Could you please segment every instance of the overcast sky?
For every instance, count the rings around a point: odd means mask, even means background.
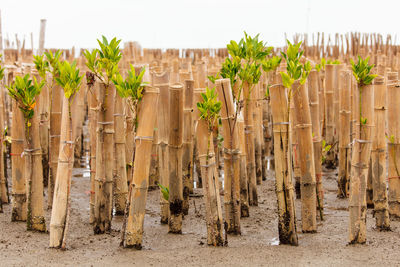
[[[137,41],[144,47],[178,48],[213,47],[224,47],[230,39],[239,40],[243,35],[243,31],[253,34],[260,33],[262,39],[270,45],[278,46],[283,44],[285,31],[290,38],[294,32],[307,32],[344,33],[350,31],[390,33],[394,35],[400,33],[399,10],[400,0],[329,0],[186,0],[11,0],[0,0],[3,36],[15,40],[15,33],[21,38],[26,37],[27,47],[30,48],[30,33],[33,32],[35,50],[38,46],[40,19],[47,19],[45,48],[97,47],[96,39],[104,35],[108,37],[117,37],[125,41]]]

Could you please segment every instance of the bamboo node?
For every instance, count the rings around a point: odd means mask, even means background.
[[[280,122],[272,123],[272,125],[289,125],[290,123],[290,121],[286,122]]]
[[[107,122],[103,122],[99,121],[96,123],[103,125],[110,125],[115,123],[113,121]]]
[[[124,116],[124,114],[119,113],[115,113],[112,115],[117,116]]]
[[[60,137],[62,135],[49,135],[50,138]]]
[[[303,128],[301,129],[305,128],[308,128],[312,126],[312,124],[310,123],[308,124],[298,124],[294,127],[299,128]]]
[[[24,142],[24,139],[12,139],[12,142]]]
[[[354,139],[354,142],[363,143],[372,143],[372,141],[370,140]]]

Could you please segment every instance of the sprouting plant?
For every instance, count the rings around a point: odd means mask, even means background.
[[[109,42],[106,37],[102,36],[102,41],[98,40],[97,39],[100,49],[95,49],[91,52],[87,50],[83,53],[87,60],[86,65],[89,69],[100,81],[104,83],[107,88],[108,88],[112,81],[112,79],[119,71],[118,64],[122,56],[119,46],[121,41],[114,38]]]
[[[69,103],[69,109],[76,94],[79,90],[80,89],[83,77],[84,76],[80,75],[80,71],[76,66],[76,61],[74,61],[71,65],[68,61],[64,61],[59,64],[59,76],[55,78],[56,82],[64,89],[64,94],[67,99],[68,99]]]
[[[118,72],[112,80],[115,85],[117,93],[123,98],[127,98],[130,104],[130,107],[135,116],[134,120],[135,130],[138,125],[137,117],[138,119],[138,115],[139,109],[138,111],[139,104],[143,97],[144,88],[147,83],[143,81],[143,77],[145,73],[145,68],[142,69],[139,75],[135,75],[135,69],[133,65],[130,65],[130,70],[128,70],[128,74],[125,80]]]
[[[204,119],[207,123],[209,132],[212,132],[214,127],[218,121],[219,117],[219,113],[221,109],[221,102],[217,100],[217,95],[215,91],[215,88],[209,89],[207,86],[206,91],[206,93],[201,93],[201,95],[203,99],[203,101],[197,103],[197,107],[200,113],[200,119]]]
[[[157,185],[159,186],[164,199],[167,201],[169,201],[169,188],[168,186],[164,186],[158,183]]]
[[[17,103],[24,116],[24,118],[28,120],[32,118],[34,114],[34,108],[36,104],[36,98],[40,93],[45,83],[45,81],[38,82],[34,76],[32,80],[28,73],[24,77],[16,76],[14,83],[7,87],[9,94]]]
[[[45,59],[44,55],[33,55],[34,59],[33,61],[35,65],[35,67],[39,74],[42,79],[45,79],[46,75],[46,73],[49,69],[49,62]]]
[[[231,60],[230,58],[226,58],[220,70],[220,76],[224,78],[229,78],[231,83],[232,88],[236,83],[237,81],[237,75],[241,67],[240,61],[240,57],[236,57]]]
[[[216,81],[216,80],[220,79],[220,74],[218,73],[214,76],[211,75],[207,76],[208,80],[210,80],[214,85]]]
[[[4,74],[5,68],[1,66],[3,62],[2,61],[2,54],[0,54],[0,82],[3,80],[4,76]]]
[[[325,140],[322,140],[322,151],[321,162],[323,163],[326,161],[326,157],[329,151],[331,150],[332,146],[333,145],[328,145]]]
[[[334,60],[328,60],[327,63],[328,64],[338,65],[342,63],[338,60],[336,59]]]
[[[282,58],[278,56],[274,56],[268,59],[265,59],[262,63],[262,67],[265,72],[268,72],[276,70],[277,66],[278,68],[282,60]]]

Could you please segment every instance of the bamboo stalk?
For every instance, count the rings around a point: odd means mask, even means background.
[[[367,85],[357,88],[358,98],[356,93],[357,103],[356,108],[361,111],[357,113],[355,128],[355,136],[352,154],[351,163],[350,190],[349,202],[350,222],[349,243],[352,244],[356,243],[363,244],[366,242],[366,192],[367,180],[371,151],[374,115],[373,104],[374,98],[373,85]],[[361,123],[361,117],[366,119],[366,123]]]
[[[335,65],[327,64],[325,67],[325,110],[326,132],[326,144],[331,146],[331,149],[327,152],[326,159],[325,163],[328,168],[336,168],[336,162],[334,150],[334,146],[335,142],[334,135],[335,130],[334,111],[333,100],[334,102],[335,78],[336,80],[335,71]]]
[[[184,85],[184,95],[183,118],[183,149],[182,156],[183,192],[183,214],[188,216],[189,208],[189,197],[192,179],[193,157],[193,145],[192,141],[193,131],[193,120],[192,116],[193,106],[193,98],[194,80],[185,80]]]
[[[41,104],[39,112],[40,118],[39,131],[41,148],[42,150],[42,155],[43,177],[44,185],[48,187],[49,175],[49,120],[50,112],[49,107],[50,109],[49,100],[49,93],[48,86],[44,86],[39,96]]]
[[[182,165],[183,125],[183,88],[182,84],[171,84],[169,90],[169,123],[170,129],[168,146],[169,152],[169,203],[170,215],[168,223],[169,223],[169,233],[182,233],[183,203]]]
[[[133,180],[129,188],[127,208],[128,214],[126,214],[127,218],[126,227],[123,231],[123,237],[122,244],[126,247],[133,247],[137,249],[142,249],[143,230],[147,193],[148,189],[150,165],[154,128],[156,120],[156,109],[153,108],[158,104],[159,89],[147,86],[144,91],[143,98],[140,103],[137,132],[135,139],[136,146],[134,163]]]
[[[337,196],[340,198],[347,198],[349,191],[348,193],[350,174],[351,158],[350,135],[351,105],[351,73],[348,71],[342,71],[340,76],[341,82],[341,86],[339,98],[339,123],[339,161],[338,184],[338,191]]]
[[[94,89],[99,86],[99,83],[94,83],[94,87],[88,90],[89,91],[88,96],[88,102],[89,108],[88,112],[89,126],[90,152],[90,198],[89,202],[90,210],[90,215],[89,222],[90,224],[94,223],[95,217],[95,181],[96,173],[95,175],[96,165],[96,140],[97,116],[98,102],[97,98],[96,93],[99,89]]]
[[[240,113],[237,119],[237,125],[239,138],[240,160],[240,207],[241,217],[249,217],[249,201],[248,184],[247,168],[246,163],[247,165],[246,147],[245,134],[244,130],[245,126],[244,125],[244,121],[242,113]]]
[[[289,129],[288,102],[286,89],[281,84],[270,86],[271,110],[273,119],[274,149],[275,163],[276,191],[278,206],[278,227],[280,244],[290,244],[296,246],[298,245],[294,201],[294,190],[292,182],[293,175],[291,167],[292,165],[292,159],[289,135],[290,137]]]
[[[388,207],[388,199],[386,177],[386,139],[385,135],[386,113],[387,108],[386,99],[386,86],[384,77],[380,76],[374,79],[374,117],[375,129],[373,139],[371,154],[371,161],[373,193],[374,209],[374,213],[376,221],[376,227],[380,230],[389,230],[390,228],[389,212]]]
[[[114,194],[115,210],[116,215],[123,215],[125,210],[127,198],[128,188],[126,168],[125,141],[125,113],[122,96],[121,98],[117,93],[115,97],[114,116],[115,144],[116,171],[114,180],[115,184]]]
[[[10,202],[9,199],[8,184],[7,177],[6,172],[7,174],[7,161],[5,151],[6,146],[4,143],[5,137],[3,132],[0,132],[0,202],[1,204],[5,203],[5,204]],[[2,94],[4,90],[3,83],[1,80],[0,83],[0,129],[5,129],[4,114],[4,98]],[[0,206],[0,210],[2,209]]]
[[[64,95],[63,100],[61,122],[61,129],[59,157],[57,171],[57,177],[55,183],[55,187],[53,205],[50,224],[50,247],[56,248],[65,247],[68,218],[70,211],[70,196],[72,172],[74,161],[74,134],[76,134],[75,130],[73,127],[71,106],[68,99]],[[78,110],[74,110],[74,116]]]
[[[224,196],[225,220],[227,223],[227,233],[241,234],[240,223],[240,153],[240,149],[238,128],[236,124],[237,120],[230,83],[230,79],[216,80],[216,89],[218,97],[222,104],[221,107],[221,117],[223,132],[222,130],[224,141],[223,147],[224,155]]]
[[[126,136],[126,147],[125,145],[126,153],[125,151],[126,157],[126,168],[128,187],[131,183],[133,178],[133,164],[134,156],[133,158],[134,152],[134,134],[135,136],[134,129],[134,119],[133,117],[134,115],[132,111],[129,107],[127,101],[125,101],[126,119],[125,118],[126,124],[125,134]]]
[[[108,86],[104,83],[100,83],[98,96],[100,108],[98,115],[97,127],[96,150],[96,167],[95,190],[95,210],[94,233],[99,234],[103,233],[111,229],[112,211],[113,188],[114,142],[114,103],[115,89],[113,83]]]
[[[256,179],[257,185],[260,185],[262,181],[262,119],[261,100],[260,91],[261,83],[257,83],[252,90],[254,108],[253,112],[254,128],[254,139],[255,159],[255,163]]]

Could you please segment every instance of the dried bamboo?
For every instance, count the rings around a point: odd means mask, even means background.
[[[244,121],[242,113],[240,113],[237,119],[237,125],[239,138],[240,160],[240,207],[241,217],[249,217],[249,203],[248,184],[247,168],[246,163],[247,163],[245,134],[244,130],[245,126],[244,125]]]
[[[216,86],[218,98],[222,103],[220,111],[223,131],[222,132],[224,140],[223,148],[224,154],[224,196],[225,218],[227,225],[227,233],[241,234],[240,223],[240,151],[239,136],[236,117],[237,116],[233,100],[232,91],[230,84],[230,79],[216,80]]]
[[[127,208],[128,214],[126,214],[127,218],[126,228],[123,231],[123,237],[122,244],[126,247],[133,247],[140,250],[142,247],[143,229],[145,213],[146,200],[148,188],[151,155],[151,151],[153,140],[154,127],[156,122],[156,117],[157,113],[155,108],[158,102],[159,89],[147,86],[144,91],[144,94],[139,108],[137,133],[135,139],[136,146],[134,164],[133,180],[129,188]]]
[[[103,83],[100,83],[98,97],[100,107],[98,115],[97,127],[96,150],[96,167],[95,190],[95,210],[94,233],[99,234],[103,233],[111,229],[113,189],[114,151],[114,104],[115,88],[113,84],[107,86]]]
[[[387,106],[386,102],[386,86],[384,77],[380,76],[374,79],[374,117],[375,129],[373,139],[371,154],[371,161],[373,193],[374,209],[374,213],[376,221],[376,227],[380,230],[389,230],[390,228],[389,212],[388,207],[388,199],[386,177],[386,139],[385,135],[386,113]]]
[[[348,194],[351,160],[350,133],[351,107],[351,73],[348,71],[342,71],[340,75],[341,82],[340,83],[341,85],[339,99],[339,137],[339,161],[338,184],[338,189],[337,196],[340,198],[346,198]]]
[[[116,158],[115,167],[116,169],[114,181],[115,182],[114,195],[115,211],[116,215],[124,215],[126,204],[128,190],[127,175],[126,171],[125,138],[125,113],[122,96],[121,98],[117,93],[115,99],[114,113],[115,147],[115,160]]]
[[[192,117],[193,105],[193,98],[194,80],[185,80],[184,85],[184,95],[183,118],[183,149],[182,156],[183,192],[183,214],[187,215],[189,211],[189,197],[192,179],[193,157],[193,145],[192,141],[193,133],[193,121]]]
[[[334,150],[335,141],[334,136],[335,129],[334,112],[334,108],[333,103],[334,99],[335,81],[336,78],[335,73],[335,65],[331,64],[327,64],[325,67],[325,111],[326,133],[326,144],[331,146],[331,149],[327,152],[326,159],[325,163],[328,168],[336,168],[336,160]]]
[[[133,176],[133,168],[132,170],[134,157],[133,158],[134,152],[134,119],[133,117],[134,115],[126,100],[124,103],[126,112],[126,120],[125,118],[126,123],[125,136],[126,144],[125,148],[126,150],[125,155],[126,153],[126,168],[128,187],[131,182],[132,182]]]
[[[40,141],[42,152],[43,179],[45,186],[48,186],[49,178],[49,118],[50,114],[49,93],[48,86],[44,86],[39,96],[41,104],[39,112],[40,118],[39,133],[40,137]]]
[[[6,146],[4,144],[3,146],[4,140],[5,138],[4,133],[0,133],[0,202],[0,206],[4,203],[9,203],[9,199],[8,184],[6,172],[7,172],[7,160],[5,156],[5,150]],[[0,129],[5,129],[4,114],[5,114],[4,97],[2,93],[0,93]],[[3,92],[4,87],[2,81],[0,81],[0,92]],[[0,209],[1,211],[1,206]]]
[[[254,86],[251,93],[253,98],[254,110],[253,108],[254,132],[254,139],[255,159],[255,163],[256,179],[257,185],[260,185],[262,181],[262,113],[261,106],[262,100],[261,102],[260,91],[261,83]]]
[[[361,112],[357,112],[355,127],[355,136],[352,154],[351,163],[350,190],[349,202],[350,222],[349,243],[352,244],[356,243],[363,244],[366,242],[366,191],[369,161],[370,161],[374,118],[374,112],[373,108],[374,102],[374,96],[373,85],[365,85],[356,89],[357,93],[354,91],[357,104],[355,107]],[[366,119],[366,123],[361,123],[361,117]]]
[[[295,213],[294,201],[294,191],[292,181],[293,175],[291,165],[292,167],[292,159],[289,135],[290,137],[289,129],[288,102],[286,89],[281,85],[274,85],[270,87],[271,109],[273,120],[274,147],[275,163],[276,191],[278,206],[278,227],[280,244],[289,244],[297,246],[298,242]]]
[[[95,179],[96,173],[95,175],[96,163],[96,141],[97,115],[98,103],[96,93],[99,89],[94,89],[99,86],[99,83],[94,83],[94,86],[88,90],[88,103],[89,107],[88,111],[89,127],[90,151],[90,198],[89,202],[90,208],[90,214],[89,223],[94,223],[95,215]]]
[[[68,219],[70,212],[70,197],[72,172],[74,161],[74,139],[76,133],[73,127],[73,122],[72,115],[76,114],[78,110],[71,110],[71,104],[64,95],[63,100],[61,120],[61,129],[59,157],[57,171],[57,177],[55,183],[54,199],[53,202],[50,225],[50,247],[56,248],[65,247]]]
[[[171,84],[169,90],[169,140],[168,144],[169,154],[169,203],[170,215],[168,223],[169,223],[169,233],[182,233],[183,203],[182,165],[183,125],[183,84]]]

